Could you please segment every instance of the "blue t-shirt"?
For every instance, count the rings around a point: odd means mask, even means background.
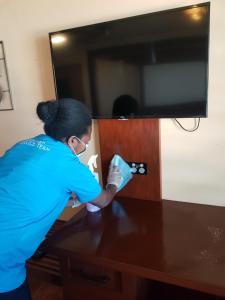
[[[38,136],[18,143],[6,152],[4,156],[0,158],[0,292],[6,292],[14,289],[21,285],[25,279],[26,275],[25,268],[25,261],[30,258],[44,238],[49,229],[65,207],[72,191],[75,194],[80,202],[87,202],[91,201],[101,193],[101,188],[89,169],[79,161],[78,157],[75,156],[68,147],[61,142],[53,139],[46,135],[40,135]]]

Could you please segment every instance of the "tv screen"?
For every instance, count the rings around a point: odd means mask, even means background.
[[[191,117],[207,117],[207,87],[209,28],[209,16],[210,6],[208,2],[198,5],[142,15],[54,32],[49,33],[56,92],[57,98],[73,98],[81,101],[88,106],[94,118],[168,118]]]

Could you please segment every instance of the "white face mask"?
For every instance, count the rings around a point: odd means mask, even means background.
[[[88,144],[83,144],[85,145],[85,149],[81,152],[75,155],[78,157],[82,156],[87,149],[88,148]]]
[[[85,144],[82,140],[75,136],[75,137],[79,143],[82,143],[80,144],[84,145],[84,150],[83,150],[77,154],[75,155],[78,157],[79,157],[87,150],[88,146],[88,144]],[[76,154],[75,148],[74,151]]]

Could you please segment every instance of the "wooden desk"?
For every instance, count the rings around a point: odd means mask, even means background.
[[[65,300],[76,299],[102,299],[106,300],[117,299],[169,299],[169,289],[175,298],[176,291],[181,287],[182,299],[223,299],[225,295],[225,208],[170,201],[155,202],[142,200],[128,199],[120,199],[98,213],[81,212],[82,216],[78,224],[72,225],[62,232],[49,251],[59,256],[63,275]],[[164,296],[156,296],[157,284],[159,293],[164,292]]]

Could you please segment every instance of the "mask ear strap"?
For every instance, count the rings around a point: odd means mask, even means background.
[[[73,154],[77,156],[77,154],[74,147],[72,143],[72,140],[77,139],[74,137],[71,137],[67,138],[66,142],[67,140],[67,144],[70,149],[73,153]]]

